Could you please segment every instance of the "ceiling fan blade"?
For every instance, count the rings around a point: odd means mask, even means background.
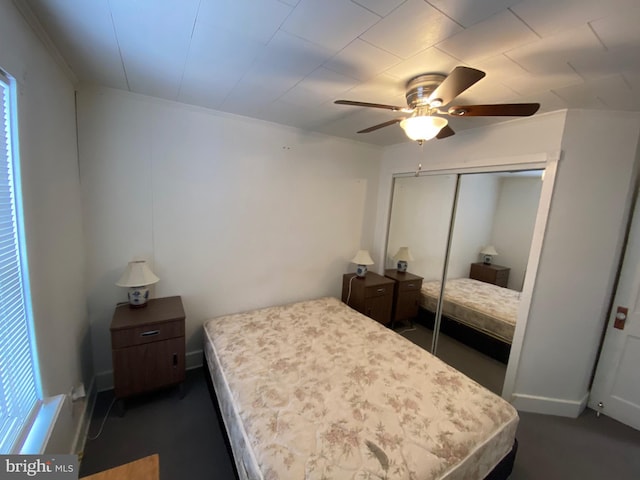
[[[431,94],[429,97],[429,103],[435,107],[449,104],[452,100],[481,79],[487,74],[479,70],[462,66],[458,66],[453,70]]]
[[[396,123],[398,123],[404,119],[402,118],[398,118],[378,124],[359,131],[356,133],[367,133],[392,125]]]
[[[530,116],[537,112],[540,106],[540,103],[520,103],[516,104],[501,104],[479,105],[471,105],[453,106],[448,109],[448,114],[454,116]]]
[[[396,106],[383,104],[364,102],[357,101],[343,100],[337,100],[333,102],[336,104],[343,105],[356,106],[377,108],[390,110],[395,111],[411,112],[412,110],[405,107]]]
[[[436,136],[437,139],[443,139],[451,136],[455,134],[455,132],[450,126],[446,125],[446,126],[442,128]]]

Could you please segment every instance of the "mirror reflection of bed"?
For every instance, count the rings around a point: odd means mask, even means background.
[[[402,247],[409,247],[413,260],[408,262],[407,272],[423,277],[418,318],[414,322],[397,325],[396,330],[496,393],[501,393],[518,312],[520,293],[523,286],[540,196],[542,170],[529,171],[458,174],[438,174],[415,176],[399,176],[395,178],[387,247],[388,268],[395,268],[394,254]],[[446,285],[442,290],[443,277]]]

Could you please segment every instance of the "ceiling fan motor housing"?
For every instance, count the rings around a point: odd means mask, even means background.
[[[440,84],[445,80],[446,76],[439,74],[424,74],[413,78],[407,83],[406,90],[407,88],[406,96],[407,104],[413,109],[424,106],[439,107],[443,102],[437,103],[438,99],[433,99],[430,101],[429,97]]]

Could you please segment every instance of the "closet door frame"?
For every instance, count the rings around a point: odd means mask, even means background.
[[[386,266],[394,185],[396,178],[411,176],[445,175],[446,174],[457,175],[455,199],[452,215],[441,289],[440,299],[445,282],[449,252],[451,245],[451,233],[454,226],[460,175],[464,174],[530,170],[544,170],[542,186],[523,287],[521,294],[517,320],[501,397],[511,402],[516,383],[521,351],[524,342],[527,322],[542,248],[558,165],[561,155],[559,151],[528,155],[478,160],[451,167],[436,166],[426,169],[420,164],[414,172],[393,172],[389,192],[388,209],[386,213],[386,228],[382,251],[378,253],[379,265]],[[437,310],[432,350],[437,347],[436,327],[439,327]]]

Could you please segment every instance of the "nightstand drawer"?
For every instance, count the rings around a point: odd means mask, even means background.
[[[409,291],[413,291],[420,290],[422,285],[422,279],[419,279],[414,281],[410,281],[398,282],[398,287],[400,292]]]
[[[115,330],[112,331],[112,348],[121,348],[155,342],[178,337],[184,337],[184,320],[176,320],[160,323],[152,324],[148,324],[137,327]]]
[[[365,298],[369,298],[387,295],[393,293],[393,284],[388,285],[382,285],[367,287],[365,290]]]

